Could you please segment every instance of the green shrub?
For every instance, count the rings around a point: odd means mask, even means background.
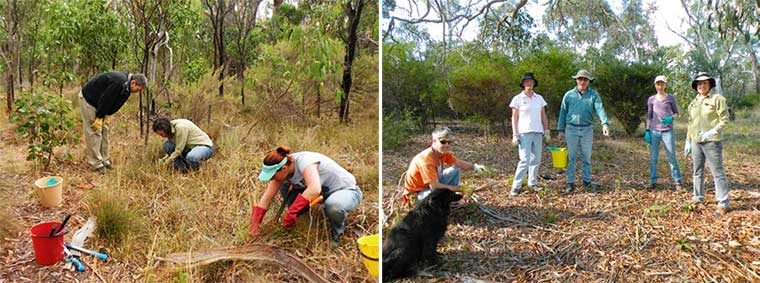
[[[603,99],[604,107],[609,118],[615,117],[621,124],[627,135],[633,135],[642,122],[647,112],[647,99],[656,92],[652,84],[653,78],[656,74],[662,73],[663,67],[657,64],[652,64],[630,63],[612,58],[606,58],[604,64],[598,64],[594,75],[596,79],[591,85],[591,87],[597,89],[600,95]]]
[[[94,201],[93,208],[93,213],[97,218],[97,232],[100,237],[112,243],[120,243],[125,237],[129,231],[133,230],[137,224],[135,213],[128,209],[124,201],[122,201],[113,196],[106,193],[98,193],[93,196]]]
[[[407,112],[403,115],[387,114],[383,114],[383,122],[382,137],[383,149],[387,149],[391,150],[397,148],[409,139],[412,133],[417,127],[417,123],[411,112]]]
[[[49,165],[53,157],[52,153],[56,147],[69,144],[77,144],[79,141],[79,131],[72,131],[75,119],[69,115],[72,109],[70,101],[58,95],[50,95],[42,93],[24,93],[15,102],[16,109],[11,116],[11,121],[17,124],[15,131],[28,141],[28,151],[27,160],[33,160],[44,163],[46,170]],[[71,154],[67,152],[66,157],[71,160]]]
[[[726,97],[730,106],[736,109],[746,109],[751,108],[757,105],[760,105],[760,94],[748,94],[744,95],[735,95]]]

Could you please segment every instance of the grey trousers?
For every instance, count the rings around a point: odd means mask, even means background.
[[[91,125],[96,116],[96,108],[89,104],[85,99],[80,90],[79,97],[79,103],[81,112],[86,148],[86,154],[88,162],[94,170],[110,164],[109,143],[108,139],[109,135],[109,130],[108,126],[104,124],[100,133],[97,133],[93,130]]]
[[[706,160],[714,180],[716,197],[719,207],[729,208],[729,188],[722,160],[722,144],[720,141],[716,142],[711,142],[699,143],[692,141],[693,173],[693,200],[703,202],[705,197],[704,182],[704,167]]]

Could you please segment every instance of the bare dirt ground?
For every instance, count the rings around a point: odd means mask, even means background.
[[[659,166],[659,187],[651,191],[643,189],[648,182],[648,148],[641,137],[622,137],[622,133],[613,132],[613,138],[602,138],[600,129],[596,129],[592,155],[593,179],[604,186],[599,192],[580,189],[567,195],[564,191],[565,173],[551,167],[550,153],[544,149],[540,174],[552,175],[556,180],[540,180],[543,191],[535,192],[524,189],[518,197],[509,197],[509,190],[518,158],[516,149],[502,133],[486,138],[472,127],[461,123],[452,123],[455,132],[453,153],[460,158],[492,167],[496,172],[485,177],[465,172],[462,182],[473,187],[495,181],[495,186],[475,193],[475,198],[465,199],[453,209],[448,230],[438,249],[442,256],[438,265],[428,267],[416,277],[401,280],[401,282],[455,282],[484,280],[502,282],[751,282],[760,282],[760,183],[759,154],[760,132],[753,126],[759,119],[753,114],[746,114],[730,127],[724,147],[724,161],[730,186],[731,211],[726,215],[718,217],[711,215],[716,207],[712,180],[708,172],[706,200],[704,204],[692,205],[687,203],[691,198],[691,163],[686,161],[681,153],[685,132],[681,124],[677,129],[679,161],[688,194],[674,191],[663,151]],[[392,204],[398,205],[396,183],[413,156],[427,147],[430,141],[429,135],[420,133],[399,149],[383,152],[383,205],[386,212]],[[478,205],[497,214],[501,220],[485,215]],[[392,214],[389,223],[400,218]],[[563,145],[555,139],[550,145]]]

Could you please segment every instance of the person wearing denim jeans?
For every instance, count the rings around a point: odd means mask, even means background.
[[[538,170],[540,165],[543,144],[542,139],[550,139],[548,124],[544,108],[547,104],[541,95],[532,90],[539,84],[532,72],[526,72],[522,76],[520,85],[524,90],[515,96],[514,96],[509,106],[512,110],[512,145],[518,145],[519,159],[509,196],[517,196],[521,188],[523,180],[527,172],[528,180],[527,185],[535,191],[539,190],[537,183]]]
[[[710,94],[710,90],[716,86],[715,80],[706,73],[698,73],[692,83],[692,88],[699,92],[691,101],[688,108],[690,118],[687,133],[687,138],[684,148],[684,154],[691,154],[693,161],[693,192],[692,203],[704,203],[704,163],[707,162],[714,179],[717,203],[717,208],[713,215],[721,216],[728,212],[729,206],[729,189],[724,167],[722,154],[723,148],[722,139],[723,131],[729,120],[726,100],[721,94]]]
[[[478,164],[474,164],[455,157],[451,152],[451,148],[453,141],[453,132],[447,127],[442,127],[433,131],[432,136],[432,143],[430,147],[417,154],[411,161],[404,178],[405,183],[404,202],[408,202],[408,194],[417,193],[417,200],[421,200],[425,197],[434,189],[448,189],[456,192],[460,192],[460,169],[467,170],[472,170],[479,172],[483,171],[485,167]],[[452,167],[445,168],[446,165],[452,165]]]
[[[166,155],[158,161],[160,164],[165,165],[173,163],[175,169],[185,173],[191,171],[198,170],[201,161],[209,159],[214,153],[213,143],[209,136],[204,132],[190,120],[182,119],[169,120],[165,118],[157,118],[153,125],[153,131],[158,135],[167,139],[163,145],[163,149]]]
[[[671,175],[675,183],[676,191],[681,191],[683,182],[675,151],[675,140],[673,124],[673,119],[678,117],[679,113],[677,103],[674,96],[665,92],[667,85],[667,78],[661,75],[656,77],[654,83],[657,93],[649,97],[647,104],[648,108],[647,121],[647,129],[645,133],[645,139],[649,145],[650,153],[650,160],[649,164],[650,174],[648,189],[654,189],[658,178],[658,161],[659,157],[660,141],[663,143],[670,169]]]
[[[259,234],[260,225],[272,199],[279,190],[288,209],[282,218],[282,226],[289,230],[294,226],[299,216],[311,206],[317,203],[321,196],[325,215],[328,220],[328,234],[332,247],[339,247],[345,228],[344,224],[348,213],[356,209],[362,199],[362,193],[357,184],[354,176],[332,159],[320,153],[306,151],[291,153],[290,148],[281,145],[266,154],[260,175],[259,180],[267,182],[267,187],[257,204],[253,206],[250,218],[249,236],[255,236]],[[293,197],[287,198],[288,194]]]
[[[213,156],[214,152],[213,147],[206,145],[201,145],[183,150],[182,154],[176,158],[174,160],[173,164],[175,169],[183,172],[187,172],[191,170],[198,170],[200,166],[200,162],[208,159]],[[175,151],[176,146],[174,142],[170,140],[166,140],[163,145],[163,150],[165,154],[170,155]]]
[[[598,116],[602,123],[604,136],[609,136],[609,132],[608,119],[600,97],[595,90],[589,88],[589,85],[594,79],[588,71],[584,70],[579,70],[577,74],[571,77],[576,80],[576,87],[566,92],[563,98],[558,119],[558,123],[559,139],[566,138],[568,148],[567,185],[565,192],[569,193],[575,189],[576,165],[579,145],[581,151],[582,175],[584,186],[594,190],[598,189],[599,185],[592,183],[591,168],[591,158],[593,138],[593,132],[594,112]]]

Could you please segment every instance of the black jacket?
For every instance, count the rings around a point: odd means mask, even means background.
[[[102,118],[106,115],[111,115],[118,111],[124,104],[130,96],[130,84],[131,76],[129,73],[112,71],[101,74],[91,79],[81,90],[84,97],[89,104],[96,108],[96,118]]]

